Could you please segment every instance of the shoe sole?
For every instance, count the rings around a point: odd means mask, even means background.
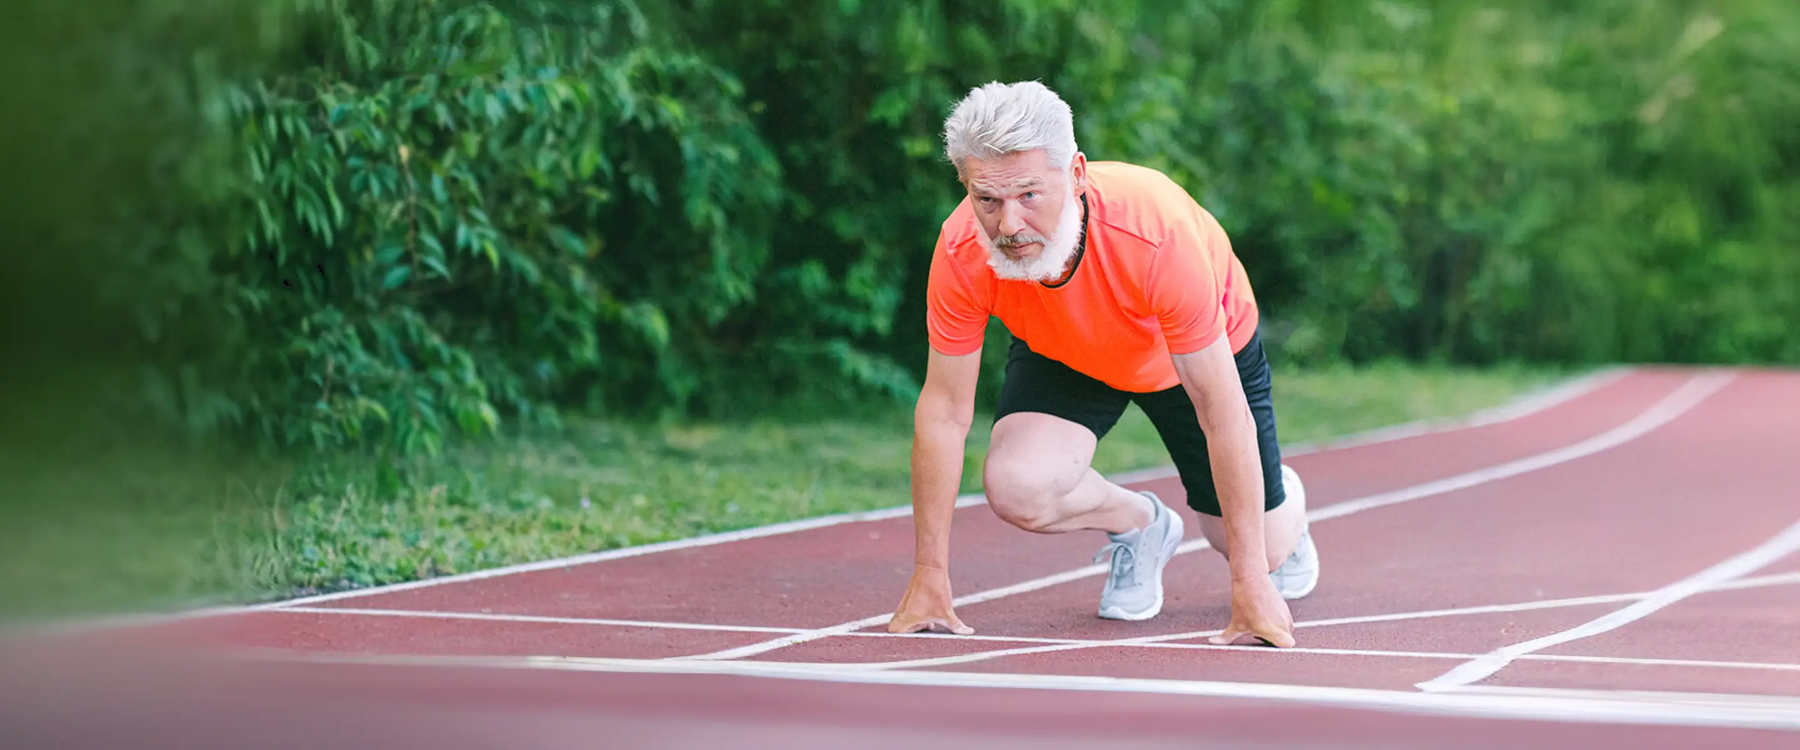
[[[1154,581],[1155,601],[1151,607],[1139,613],[1130,613],[1116,607],[1102,608],[1099,612],[1100,618],[1127,621],[1140,621],[1152,618],[1159,614],[1164,605],[1164,593],[1162,575],[1164,569],[1174,554],[1185,534],[1185,523],[1174,509],[1169,509],[1172,532],[1165,544],[1165,548],[1155,572]]]

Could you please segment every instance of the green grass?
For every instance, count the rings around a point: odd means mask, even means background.
[[[141,446],[22,469],[20,488],[37,503],[8,506],[0,555],[0,600],[13,610],[129,610],[268,599],[396,582],[836,513],[898,506],[909,502],[910,414],[903,408],[868,418],[840,418],[791,423],[648,425],[576,420],[567,434],[460,447],[441,459],[390,466],[351,456],[309,466],[254,465]],[[1279,374],[1275,385],[1279,426],[1284,443],[1307,442],[1413,420],[1451,417],[1510,401],[1560,376],[1532,370],[1467,371],[1397,366]],[[1153,428],[1134,407],[1101,445],[1094,466],[1107,473],[1164,465],[1168,462]],[[966,452],[964,491],[977,491],[989,422],[979,419]]]

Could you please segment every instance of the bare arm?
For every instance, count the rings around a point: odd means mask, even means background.
[[[1206,438],[1226,531],[1229,565],[1234,587],[1259,580],[1266,584],[1268,574],[1264,527],[1264,482],[1255,425],[1226,336],[1222,336],[1212,344],[1194,353],[1174,355],[1174,364],[1188,394],[1196,406],[1197,417]]]
[[[913,520],[916,540],[915,563],[906,591],[888,625],[889,632],[898,633],[939,630],[965,635],[975,632],[955,615],[948,572],[949,533],[963,466],[966,439],[973,417],[974,395],[981,353],[955,357],[947,356],[931,351],[926,380],[916,407],[912,465]]]
[[[912,458],[912,493],[916,542],[915,566],[947,570],[949,526],[961,480],[967,436],[972,423],[980,353],[951,357],[932,350],[929,356],[926,380],[915,409],[914,436]]]

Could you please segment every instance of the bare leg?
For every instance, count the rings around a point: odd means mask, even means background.
[[[1268,568],[1271,572],[1280,566],[1295,549],[1306,526],[1305,517],[1306,510],[1304,493],[1290,479],[1284,477],[1287,489],[1287,498],[1282,505],[1264,515],[1264,531],[1265,547],[1268,557]],[[1214,550],[1229,557],[1223,519],[1199,513],[1199,524],[1204,535]]]
[[[984,470],[984,485],[989,504],[998,517],[1021,529],[1048,534],[1090,529],[1122,534],[1149,525],[1155,508],[1146,497],[1109,482],[1090,467],[1097,440],[1090,430],[1067,420],[1040,413],[1014,413],[996,422]]]

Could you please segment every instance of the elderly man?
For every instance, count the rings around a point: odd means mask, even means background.
[[[1095,529],[1109,536],[1096,561],[1111,559],[1099,603],[1099,617],[1143,621],[1163,608],[1163,571],[1184,535],[1184,521],[1152,493],[1131,491],[1110,482],[1090,467],[1095,447],[1133,401],[1159,430],[1206,540],[1229,561],[1232,617],[1215,643],[1261,642],[1284,648],[1295,644],[1287,601],[1307,595],[1318,581],[1318,558],[1307,527],[1301,480],[1281,459],[1270,392],[1270,373],[1258,335],[1258,310],[1247,275],[1221,226],[1178,185],[1158,171],[1122,163],[1088,162],[1077,149],[1069,106],[1041,83],[979,86],[955,107],[945,126],[946,153],[968,195],[943,224],[930,268],[928,295],[929,362],[915,417],[912,475],[916,552],[912,577],[888,630],[975,632],[955,615],[948,571],[948,534],[973,407],[985,325],[993,315],[1014,335],[984,471],[985,490],[992,512],[1019,529],[1043,534]]]

